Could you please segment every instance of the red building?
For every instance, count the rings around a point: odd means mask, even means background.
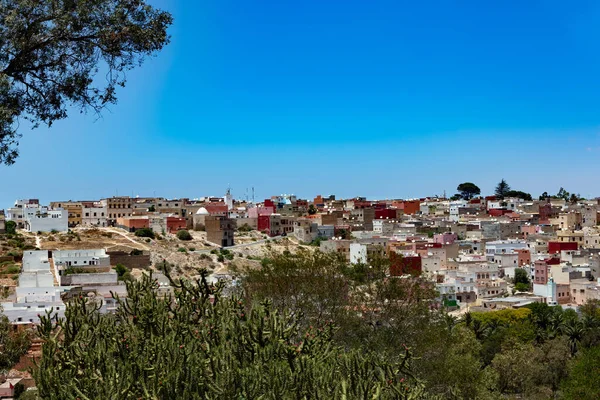
[[[172,217],[168,216],[170,217],[166,217],[166,223],[167,231],[170,233],[175,233],[179,230],[186,229],[187,227],[187,222],[185,218],[176,217]]]
[[[530,264],[531,262],[531,258],[530,251],[526,249],[516,249],[515,251],[518,255],[518,263],[519,267]]]
[[[512,212],[511,210],[503,209],[491,209],[487,211],[490,216],[497,217],[509,214],[513,213]]]
[[[258,215],[257,220],[257,229],[259,232],[263,232],[267,234],[271,233],[270,232],[270,215]]]
[[[396,205],[398,209],[402,210],[404,214],[408,215],[412,215],[417,213],[420,212],[420,200],[404,200],[406,201],[401,201],[393,205]]]
[[[578,244],[575,242],[548,242],[548,253],[551,254],[560,254],[561,251],[566,250],[578,250]]]
[[[393,208],[383,208],[377,209],[376,207],[375,212],[375,219],[396,219],[397,217],[397,209]]]
[[[390,255],[391,264],[390,267],[390,276],[401,276],[407,274],[419,276],[422,271],[422,262],[420,256],[405,256],[392,252]]]

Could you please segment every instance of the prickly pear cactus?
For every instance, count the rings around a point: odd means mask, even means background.
[[[33,372],[42,399],[262,399],[415,399],[423,397],[422,386],[410,373],[410,350],[403,349],[403,362],[390,365],[377,355],[343,350],[332,344],[333,327],[300,331],[294,317],[277,311],[267,302],[250,306],[238,298],[221,296],[221,286],[209,284],[204,271],[198,281],[171,280],[174,290],[171,295],[159,296],[158,284],[150,274],[139,281],[127,283],[128,298],[114,297],[121,305],[115,315],[100,315],[97,307],[85,298],[78,298],[68,306],[63,320],[49,314],[43,317],[38,331],[44,340],[43,355]]]

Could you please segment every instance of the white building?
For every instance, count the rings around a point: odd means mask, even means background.
[[[6,220],[15,222],[17,224],[17,228],[21,229],[25,227],[25,223],[27,218],[31,216],[35,215],[36,212],[47,212],[47,207],[40,207],[38,200],[32,199],[27,200],[16,200],[14,206],[6,210]]]
[[[25,220],[24,229],[30,232],[35,232],[39,231],[44,232],[49,232],[53,231],[62,232],[68,231],[68,212],[61,208],[51,210],[44,207],[34,213],[28,214]]]
[[[60,295],[65,289],[54,285],[54,276],[51,271],[47,251],[25,251],[23,257],[23,271],[19,277],[19,284],[16,290],[16,302],[13,303],[9,302],[2,304],[3,312],[9,319],[13,323],[30,323],[37,324],[40,320],[39,316],[51,311],[56,312],[60,318],[64,315],[65,306],[61,299]]]
[[[519,240],[501,240],[497,241],[486,242],[486,255],[488,260],[494,262],[496,254],[497,255],[514,253],[518,250],[523,250],[528,249],[528,245],[525,241]]]
[[[83,250],[67,250],[53,251],[53,258],[55,266],[61,271],[70,267],[75,267],[79,268],[86,267],[110,267],[110,256],[107,255],[105,249],[87,249]]]
[[[83,204],[82,211],[82,226],[86,226],[107,227],[107,207],[98,202],[99,203],[93,203],[93,205],[88,206],[85,204]]]
[[[350,246],[350,263],[355,264],[366,264],[368,260],[367,244],[351,243]]]

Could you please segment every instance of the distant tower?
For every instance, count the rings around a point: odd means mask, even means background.
[[[231,194],[231,189],[232,188],[228,187],[227,191],[224,197],[224,201],[226,204],[228,208],[228,210],[232,210],[233,208],[233,198]]]

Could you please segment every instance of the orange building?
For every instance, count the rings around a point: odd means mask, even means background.
[[[394,202],[392,205],[400,210],[402,210],[403,214],[408,215],[412,215],[417,213],[420,212],[420,200],[403,200],[405,201]]]
[[[129,231],[130,232],[134,232],[139,229],[146,228],[150,228],[149,218],[146,216],[134,216],[130,217],[125,217],[117,218],[117,226]]]

